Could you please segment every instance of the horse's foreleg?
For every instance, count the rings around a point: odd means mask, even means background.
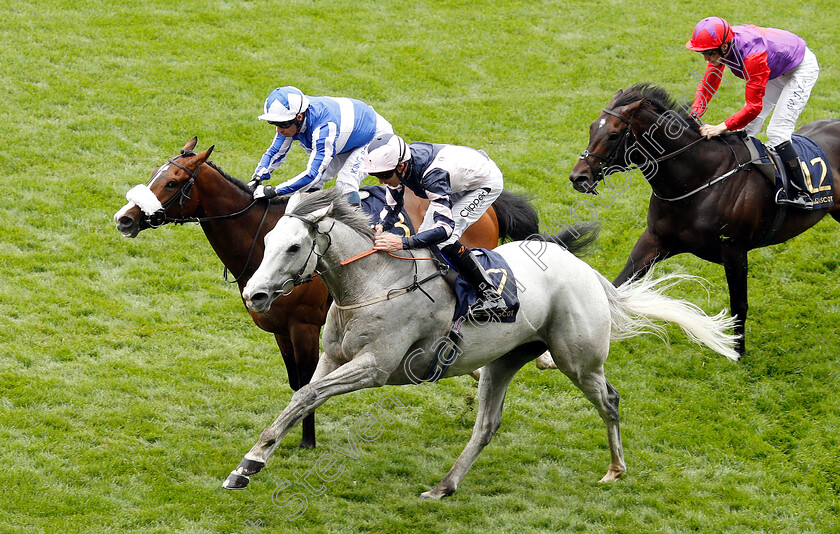
[[[735,348],[739,355],[743,356],[745,352],[745,325],[748,308],[748,288],[747,284],[748,268],[748,258],[746,249],[735,247],[722,247],[722,260],[728,284],[730,300],[730,309],[736,319],[734,332],[738,337]]]
[[[632,250],[624,268],[613,282],[613,285],[617,287],[629,280],[644,276],[654,264],[670,256],[671,252],[665,248],[659,238],[646,229],[640,237]]]
[[[295,392],[288,406],[274,422],[263,431],[258,442],[245,456],[241,463],[224,481],[223,489],[242,489],[246,487],[250,477],[260,471],[279,443],[292,427],[332,396],[367,388],[381,386],[387,379],[387,375],[377,367],[375,359],[371,353],[366,353],[356,357],[350,362],[338,367],[328,358],[323,358],[319,363],[312,381]]]
[[[435,488],[421,494],[421,498],[429,498],[438,499],[451,495],[456,491],[459,484],[482,450],[490,441],[500,425],[503,402],[509,384],[515,374],[530,358],[516,359],[507,355],[494,361],[482,368],[478,389],[478,413],[472,435],[466,447],[448,473]]]

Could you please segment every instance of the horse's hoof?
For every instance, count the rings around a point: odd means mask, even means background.
[[[456,490],[450,490],[442,489],[439,487],[434,488],[434,489],[421,493],[420,498],[423,499],[430,499],[439,500],[445,497],[452,495]]]
[[[248,476],[241,475],[234,471],[229,474],[229,475],[222,485],[223,489],[234,490],[240,490],[246,488],[250,480]]]
[[[303,441],[303,440],[298,444],[297,448],[300,449],[312,449],[316,448],[316,444],[308,441]]]
[[[624,475],[624,472],[616,470],[610,469],[606,475],[598,482],[602,483],[606,483],[613,482],[617,480]]]
[[[265,462],[256,460],[249,459],[245,457],[234,472],[247,477],[259,473],[265,465]]]

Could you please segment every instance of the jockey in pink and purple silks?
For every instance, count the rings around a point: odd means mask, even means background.
[[[819,66],[815,57],[802,38],[788,31],[751,25],[730,26],[727,21],[719,17],[708,17],[697,23],[691,38],[686,44],[686,48],[701,53],[708,63],[703,78],[698,87],[691,111],[699,117],[705,113],[708,103],[720,85],[724,69],[727,65],[734,75],[746,81],[746,102],[742,109],[719,124],[704,124],[699,131],[709,139],[728,130],[744,129],[748,135],[754,136],[759,133],[767,117],[774,112],[767,128],[768,146],[774,147],[787,167],[798,176],[802,174],[798,157],[790,141],[798,118],[805,106],[819,75]],[[806,192],[801,190],[798,197],[787,202],[798,205],[806,205],[810,200]]]

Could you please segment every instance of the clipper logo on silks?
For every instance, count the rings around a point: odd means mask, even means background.
[[[470,204],[463,208],[460,212],[460,217],[466,217],[476,209],[477,209],[486,196],[491,190],[488,188],[481,188],[479,194]]]

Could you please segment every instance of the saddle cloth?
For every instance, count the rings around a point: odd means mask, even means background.
[[[792,143],[802,163],[805,177],[805,184],[798,184],[810,192],[813,202],[813,207],[808,209],[823,209],[830,208],[834,202],[832,190],[833,175],[827,161],[826,153],[812,140],[804,136],[793,134]],[[789,198],[793,197],[790,184],[791,178],[787,170],[774,150],[766,148],[762,142],[755,138],[750,138],[761,159],[762,164],[772,163],[775,168],[775,184],[777,192],[776,197],[783,193]],[[785,173],[785,178],[780,174],[780,170]]]
[[[472,249],[474,254],[498,289],[505,301],[507,308],[496,316],[484,315],[477,315],[473,318],[479,321],[515,322],[520,305],[514,275],[504,258],[498,253],[484,249]],[[454,286],[456,297],[456,307],[453,322],[457,322],[461,318],[467,317],[470,306],[478,300],[478,296],[474,288],[459,275]]]
[[[362,208],[369,216],[373,220],[377,219],[382,210],[386,206],[385,191],[385,186],[370,185],[361,187],[359,192],[362,203]],[[415,230],[406,211],[402,209],[397,222],[389,231],[401,237],[408,237],[414,234]]]

